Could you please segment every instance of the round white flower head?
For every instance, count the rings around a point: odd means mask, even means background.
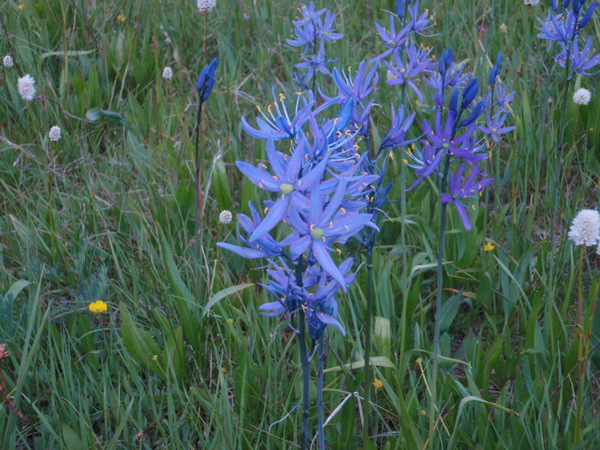
[[[18,79],[18,89],[19,93],[24,100],[29,101],[33,100],[36,94],[36,90],[34,85],[36,81],[28,74]]]
[[[49,139],[52,141],[57,141],[61,139],[61,128],[58,126],[53,126],[49,131]]]
[[[173,70],[170,68],[172,67],[165,67],[163,71],[162,76],[165,80],[171,80],[173,76]]]
[[[538,4],[539,4],[539,0],[524,0],[524,4],[530,6],[534,6]]]
[[[233,217],[232,213],[228,210],[222,210],[219,216],[219,220],[221,224],[228,224],[232,221]]]
[[[573,221],[568,236],[570,240],[573,240],[576,245],[592,246],[597,244],[600,239],[600,213],[595,210],[584,209],[579,212]]]
[[[586,105],[590,102],[591,98],[591,94],[590,91],[584,88],[580,88],[575,92],[573,96],[573,100],[576,104],[581,105]]]
[[[10,55],[6,55],[3,59],[3,63],[5,67],[9,68],[13,66],[14,64],[12,57]]]
[[[200,12],[203,13],[208,13],[212,11],[212,10],[216,5],[216,0],[197,0],[197,6]]]

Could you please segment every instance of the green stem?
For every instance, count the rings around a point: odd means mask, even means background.
[[[433,376],[430,384],[431,394],[431,401],[429,413],[430,422],[429,426],[430,444],[435,448],[434,437],[434,433],[437,396],[437,379],[439,363],[439,355],[440,351],[439,347],[440,335],[441,331],[440,327],[443,287],[443,260],[446,220],[446,215],[447,203],[440,200],[441,204],[440,213],[440,224],[437,267],[437,289],[435,315],[434,322],[435,320],[433,351]],[[451,159],[448,153],[445,156],[444,169],[440,187],[440,193],[445,192]]]
[[[554,276],[557,272],[556,267],[557,265],[555,260],[557,255],[558,248],[557,235],[561,215],[562,193],[560,186],[562,177],[561,169],[563,148],[565,144],[564,139],[564,134],[566,123],[566,113],[569,82],[570,80],[569,75],[570,65],[571,45],[569,44],[567,50],[565,69],[564,85],[561,112],[561,116],[559,134],[559,141],[557,147],[557,154],[555,160],[556,162],[555,167],[553,192],[554,196],[553,217],[551,228],[551,237],[552,241],[550,259],[551,266],[550,273],[550,297],[553,302],[554,284]],[[571,41],[575,38],[576,26]]]
[[[195,225],[194,239],[196,240],[196,249],[197,261],[201,260],[200,259],[199,232],[201,194],[200,187],[200,173],[201,165],[199,149],[200,126],[201,120],[203,103],[201,98],[198,109],[196,126],[195,149]]]
[[[303,400],[302,405],[302,426],[301,449],[306,450],[308,447],[309,423],[310,393],[310,372],[309,361],[306,343],[306,320],[303,305],[298,305],[298,336],[302,373]],[[300,290],[303,286],[303,277],[302,268],[303,260],[301,257],[296,265],[296,283]]]
[[[401,185],[402,189],[401,200],[401,218],[402,216],[401,227],[402,265],[402,291],[403,301],[402,305],[401,328],[400,353],[399,360],[401,361],[400,366],[402,376],[404,373],[404,354],[406,346],[407,327],[408,295],[408,280],[406,241],[406,198],[405,194],[406,190],[406,165],[404,162],[404,157],[401,160]]]
[[[363,435],[363,448],[368,448],[367,444],[369,440],[370,418],[370,398],[372,379],[372,373],[370,365],[371,336],[372,324],[372,315],[374,291],[373,266],[373,261],[372,248],[367,248],[367,273],[368,281],[367,300],[366,321],[365,325],[366,329],[364,356],[365,363],[364,366],[364,378],[363,382],[364,388],[364,396],[363,413],[365,420]]]
[[[584,325],[583,322],[583,298],[582,287],[583,259],[586,246],[582,245],[580,247],[578,274],[578,282],[577,323],[577,329],[576,338],[578,342],[578,356],[577,397],[576,414],[573,447],[577,447],[581,441],[581,423],[582,411],[583,389],[583,375],[584,371],[583,348]]]
[[[327,347],[327,343],[324,340],[323,335],[321,335],[318,340],[318,344],[320,352],[318,360],[317,390],[317,413],[318,435],[318,446],[319,450],[325,450],[324,429],[323,403],[324,365]]]

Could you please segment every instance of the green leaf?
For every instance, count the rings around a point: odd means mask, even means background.
[[[451,296],[443,303],[440,314],[440,330],[443,332],[448,330],[457,314],[461,304],[464,302],[462,291]]]
[[[52,51],[46,52],[41,55],[41,59],[44,59],[51,56],[82,56],[94,53],[97,51],[94,48],[93,50],[71,51]]]
[[[323,371],[325,372],[323,373],[339,371],[344,369],[351,370],[359,369],[363,368],[365,364],[365,360],[362,360],[350,363],[339,366],[329,368]],[[396,365],[387,357],[383,356],[379,356],[375,357],[371,357],[369,360],[371,365],[375,366],[391,368],[397,369]]]
[[[467,403],[475,401],[485,405],[493,407],[499,410],[519,416],[517,412],[508,408],[472,395],[470,395],[462,399],[459,406],[457,416],[455,421],[455,425],[454,430],[447,448],[453,448],[456,444],[457,436],[458,429],[461,422],[460,419],[464,408]]]
[[[14,283],[11,286],[7,292],[4,298],[8,300],[14,300],[23,289],[31,284],[31,282],[24,280],[19,280]]]
[[[225,166],[222,160],[217,160],[214,166],[213,180],[215,196],[220,210],[228,210],[232,209],[232,198],[230,185]]]
[[[178,326],[174,331],[169,338],[165,347],[158,359],[163,367],[168,368],[173,368],[174,374],[177,380],[180,384],[183,382],[185,375],[185,369],[186,367],[184,359],[183,332],[182,326]],[[171,374],[166,374],[170,377]]]
[[[207,304],[204,309],[204,316],[208,315],[211,308],[221,300],[226,297],[232,294],[249,287],[254,286],[254,283],[245,283],[226,288],[212,296],[209,300]]]
[[[79,449],[85,447],[82,442],[78,434],[70,427],[66,424],[62,423],[61,426],[62,437],[66,449]]]
[[[102,109],[97,107],[91,109],[86,112],[86,118],[91,121],[96,121],[102,118],[103,116]]]
[[[144,365],[149,365],[151,368],[157,364],[152,360],[153,356],[161,354],[161,349],[154,340],[151,334],[143,330],[138,329],[134,324],[132,318],[124,304],[120,301],[120,310],[122,321],[121,330],[124,342],[129,351],[136,360]]]
[[[86,112],[86,118],[91,121],[97,121],[105,117],[106,117],[115,121],[117,126],[129,127],[129,124],[126,118],[121,114],[113,111],[101,109],[96,107],[91,109]]]

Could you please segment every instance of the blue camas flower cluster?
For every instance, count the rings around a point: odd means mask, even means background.
[[[506,94],[497,79],[501,64],[501,55],[499,54],[488,78],[489,92],[485,95],[481,95],[478,80],[471,73],[463,74],[463,67],[457,67],[453,60],[453,52],[451,47],[444,51],[438,65],[438,70],[425,82],[434,89],[435,119],[432,125],[425,118],[422,122],[423,135],[419,146],[415,146],[409,154],[412,161],[408,161],[408,165],[415,169],[418,178],[410,189],[415,187],[428,176],[435,174],[442,178],[441,201],[455,207],[466,230],[471,230],[472,226],[467,211],[467,200],[476,198],[493,181],[480,171],[480,162],[490,157],[490,149],[493,144],[477,135],[485,134],[494,142],[498,142],[501,135],[512,131],[516,127],[503,125],[510,110],[509,103],[515,93]],[[487,126],[477,124],[485,116]]]
[[[584,30],[586,26],[590,22],[598,4],[596,0],[586,7],[585,0],[565,0],[557,4],[556,0],[551,0],[551,8],[545,20],[538,18],[540,24],[538,37],[548,40],[548,49],[550,50],[555,42],[559,45],[559,51],[554,57],[556,62],[562,67],[570,67],[569,80],[574,74],[591,75],[597,75],[600,71],[592,72],[593,68],[600,64],[600,53],[593,52],[593,35],[584,36]]]
[[[245,246],[223,243],[218,245],[246,258],[268,258],[270,267],[266,290],[277,299],[265,305],[260,309],[267,315],[294,314],[302,308],[308,320],[310,337],[317,340],[327,325],[333,325],[344,331],[343,327],[337,319],[336,293],[354,280],[356,276],[350,272],[353,260],[349,258],[337,265],[335,260],[341,251],[337,246],[345,243],[365,227],[374,227],[371,214],[362,212],[366,206],[364,191],[379,177],[360,172],[364,158],[357,153],[355,147],[356,133],[349,128],[354,103],[334,98],[317,108],[310,92],[298,95],[294,115],[289,112],[283,95],[267,109],[268,113],[257,118],[258,128],[252,127],[244,118],[243,127],[254,137],[266,140],[268,164],[262,163],[256,166],[240,160],[236,163],[239,170],[260,188],[274,194],[273,199],[265,201],[264,217],[251,203],[251,217],[239,214],[240,228],[239,239]],[[270,234],[281,223],[283,230],[278,234]],[[286,152],[277,148],[278,142],[285,142]],[[331,118],[321,117],[334,110],[338,113]]]
[[[325,43],[335,41],[341,39],[343,35],[335,32],[335,15],[326,9],[315,11],[315,6],[312,1],[309,6],[302,5],[300,9],[300,19],[293,21],[294,27],[295,38],[286,40],[289,45],[295,47],[304,47],[303,55],[300,63],[296,64],[296,68],[304,70],[304,73],[297,72],[296,77],[297,84],[304,88],[307,88],[306,83],[314,78],[315,75],[318,71],[329,76],[330,72],[327,66],[336,61],[334,60],[327,60],[326,56]],[[308,55],[311,50],[312,54]]]

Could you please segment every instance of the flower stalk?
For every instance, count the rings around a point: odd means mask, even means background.
[[[324,367],[327,349],[327,343],[324,339],[323,335],[321,335],[318,340],[318,344],[317,344],[319,352],[317,375],[317,422],[318,444],[319,450],[325,450],[324,427],[323,402],[324,372]]]

